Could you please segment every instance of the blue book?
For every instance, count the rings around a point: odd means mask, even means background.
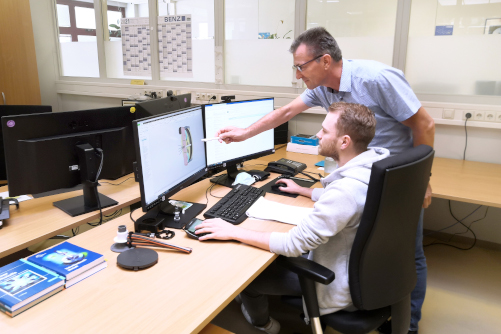
[[[11,316],[16,315],[18,310],[24,307],[29,307],[54,294],[56,289],[59,291],[63,289],[65,282],[64,278],[50,271],[28,262],[22,259],[0,268],[0,311],[4,312]]]
[[[66,278],[66,280],[70,280],[93,267],[98,265],[104,261],[104,256],[100,254],[91,251],[72,244],[68,242],[64,242],[30,257],[26,260],[56,273]]]

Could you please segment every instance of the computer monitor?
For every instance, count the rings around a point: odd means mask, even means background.
[[[191,106],[191,93],[187,93],[189,94],[185,94],[174,96],[169,96],[164,98],[156,99],[149,100],[144,102],[140,102],[136,104],[136,119],[140,119],[152,116],[154,116],[186,108]]]
[[[52,106],[32,105],[0,105],[0,117],[27,114],[49,113],[52,112]],[[3,139],[0,127],[0,180],[7,180],[7,174],[5,164],[5,157]]]
[[[99,178],[115,179],[132,172],[132,164],[135,160],[135,155],[132,130],[132,122],[135,117],[128,106],[102,109],[2,117],[2,126],[10,195],[35,194],[63,188],[70,188],[83,183],[84,195],[63,201],[55,202],[54,205],[72,216],[78,215],[98,209],[96,176],[103,156],[103,162]],[[116,201],[99,194],[101,208],[117,204]]]
[[[226,144],[215,140],[206,142],[207,160],[207,165],[209,169],[220,167],[225,167],[227,171],[226,175],[214,177],[211,182],[231,187],[238,173],[243,172],[243,170],[238,170],[236,165],[249,160],[274,153],[274,137],[273,128],[246,140],[241,142]],[[262,99],[215,104],[209,104],[204,106],[204,116],[205,134],[207,138],[215,136],[218,130],[226,126],[233,126],[241,128],[246,128],[274,110],[274,98]]]
[[[159,230],[164,227],[181,228],[194,217],[204,210],[207,205],[194,203],[182,213],[178,215],[175,214],[176,209],[169,201],[169,197],[200,178],[207,172],[205,150],[203,139],[203,122],[201,106],[197,106],[140,120],[133,121],[134,141],[137,154],[142,210],[148,213],[136,221],[136,226],[141,226],[151,231]],[[136,227],[136,231],[144,229]]]

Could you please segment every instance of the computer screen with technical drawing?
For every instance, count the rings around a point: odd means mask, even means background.
[[[206,169],[206,159],[203,138],[203,123],[201,107],[194,107],[180,111],[136,121],[139,146],[140,161],[142,172],[142,197],[146,205],[150,207],[158,204],[163,196],[169,197],[172,192],[177,189],[180,185]]]

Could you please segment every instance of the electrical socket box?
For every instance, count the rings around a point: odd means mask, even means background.
[[[144,90],[143,93],[143,95],[152,96],[153,93],[156,93],[156,98],[162,98],[164,96],[163,91],[164,90]]]
[[[483,121],[485,118],[485,112],[483,111],[477,110],[473,112],[473,120],[476,121]]]
[[[196,99],[196,100],[200,100],[201,98],[201,93],[197,92],[195,93]]]
[[[496,122],[501,122],[501,112],[496,112]]]
[[[496,121],[496,117],[495,112],[491,111],[486,111],[485,114],[485,120],[489,122],[494,122]]]
[[[461,112],[462,116],[462,120],[466,120],[466,114],[470,113],[471,115],[471,117],[469,119],[470,121],[473,120],[474,114],[475,111],[473,110],[462,110]]]
[[[207,100],[207,93],[201,93],[200,95],[200,99],[203,100]]]
[[[218,101],[218,97],[217,94],[213,93],[207,93],[207,100],[211,103],[216,103]]]

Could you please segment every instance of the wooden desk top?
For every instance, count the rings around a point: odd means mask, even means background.
[[[487,163],[441,158],[436,157],[433,161],[431,183],[434,197],[495,207],[501,207],[501,165]]]
[[[227,242],[215,241],[201,242],[189,238],[182,230],[177,230],[174,238],[170,240],[172,244],[194,248],[190,255],[170,250],[158,250],[159,262],[151,268],[136,272],[120,269],[116,264],[117,253],[111,252],[110,247],[116,234],[118,225],[125,224],[130,231],[134,228],[128,214],[70,239],[70,242],[105,255],[108,262],[108,268],[53,296],[14,318],[0,314],[0,333],[93,333],[123,332],[172,333],[197,333],[203,328],[246,286],[276,258],[276,254],[233,241]],[[206,203],[205,191],[210,184],[208,180],[203,180],[177,193],[174,199]],[[293,226],[276,222],[248,219],[240,225],[246,228],[264,231],[287,231]],[[314,206],[311,200],[301,196],[293,198],[266,193],[266,198],[282,203],[308,207]],[[211,193],[217,196],[224,196],[230,189],[216,185]],[[209,196],[208,208],[220,199]],[[132,215],[136,219],[143,214],[138,208]],[[270,180],[266,180],[255,185],[259,187]]]
[[[8,255],[39,242],[47,239],[70,229],[99,218],[99,211],[97,211],[74,217],[68,215],[59,209],[53,206],[52,202],[81,195],[83,190],[66,193],[25,201],[20,203],[20,209],[16,210],[14,206],[11,206],[9,219],[5,221],[2,229],[0,229],[0,258]],[[102,180],[99,182],[108,182],[117,184],[131,177],[132,178],[117,186],[103,183],[98,188],[99,192],[116,200],[119,204],[102,210],[104,216],[139,201],[140,197],[139,184],[135,182],[132,173],[117,180],[110,181]],[[6,191],[7,187],[5,186],[0,188],[0,192]]]

